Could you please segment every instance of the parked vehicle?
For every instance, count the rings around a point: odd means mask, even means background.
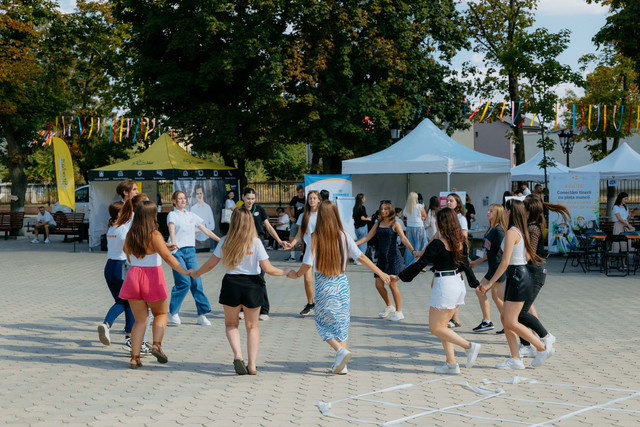
[[[81,213],[85,213],[85,221],[88,221],[89,213],[89,185],[85,185],[80,187],[75,190],[75,212]],[[52,208],[52,213],[59,212],[63,212],[67,213],[74,212],[70,207],[60,204],[60,202],[56,202]]]

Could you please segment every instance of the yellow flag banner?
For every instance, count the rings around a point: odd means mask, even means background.
[[[55,171],[57,183],[58,199],[60,204],[72,208],[75,212],[75,192],[74,171],[71,156],[68,147],[64,141],[57,137],[52,138],[54,153]]]

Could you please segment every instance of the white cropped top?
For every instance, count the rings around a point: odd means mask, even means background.
[[[517,227],[511,227],[511,229],[515,229],[518,233],[520,237],[520,242],[516,243],[513,249],[509,263],[509,265],[527,265],[526,254],[526,250],[523,237],[520,231]],[[504,239],[501,245],[501,248],[504,252]]]
[[[148,254],[143,257],[139,259],[132,254],[129,254],[130,262],[131,266],[142,267],[154,267],[161,266],[162,259],[158,253],[154,253],[152,254]]]

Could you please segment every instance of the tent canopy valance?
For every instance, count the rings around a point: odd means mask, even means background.
[[[95,169],[89,171],[89,181],[109,181],[130,178],[142,181],[147,180],[181,180],[204,179],[215,179],[224,176],[235,176],[232,172],[235,168],[197,158],[189,154],[174,141],[166,132],[160,136],[146,151],[125,161]]]
[[[543,158],[543,151],[539,151],[536,155],[529,160],[511,169],[511,181],[544,181],[544,169],[539,166],[539,165]],[[569,168],[563,165],[556,163],[556,165],[552,167],[547,167],[547,175],[558,173],[566,173],[570,171]],[[549,159],[548,155],[546,159]]]
[[[573,169],[571,171],[580,172],[595,172],[600,174],[600,179],[640,179],[640,154],[634,150],[625,142],[603,159],[597,162]]]

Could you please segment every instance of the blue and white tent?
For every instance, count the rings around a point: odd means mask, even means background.
[[[544,169],[539,166],[540,163],[543,158],[543,151],[540,151],[529,160],[511,169],[511,181],[533,181],[544,182]],[[566,173],[571,171],[567,166],[557,163],[552,167],[547,167],[547,175],[558,173]],[[550,155],[547,155],[547,159],[549,159]]]

